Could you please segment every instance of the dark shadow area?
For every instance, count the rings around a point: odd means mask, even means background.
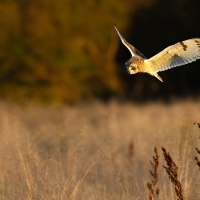
[[[132,15],[132,23],[128,30],[128,34],[122,33],[130,43],[140,51],[148,58],[153,56],[161,51],[165,48],[180,41],[198,37],[200,37],[200,11],[199,13],[200,5],[200,1],[180,0],[172,1],[174,0],[164,1],[158,0],[150,7],[141,9]],[[159,73],[163,80],[163,83],[147,74],[128,75],[124,66],[125,61],[130,58],[130,54],[126,47],[121,44],[115,59],[120,63],[119,75],[126,87],[125,95],[127,99],[138,101],[160,99],[168,101],[175,98],[196,97],[200,96],[200,60],[186,65],[178,67]]]

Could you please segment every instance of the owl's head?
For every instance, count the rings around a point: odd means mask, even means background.
[[[139,68],[137,63],[135,61],[134,63],[134,58],[129,59],[127,62],[126,60],[125,66],[127,70],[128,73],[131,74],[135,74],[139,72]]]

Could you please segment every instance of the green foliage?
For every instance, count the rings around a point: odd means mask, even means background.
[[[122,88],[116,73],[116,64],[114,60],[118,46],[119,40],[113,27],[113,23],[117,23],[120,29],[124,29],[128,24],[130,13],[142,4],[137,2],[134,3],[130,0],[122,3],[114,1],[98,0],[84,0],[80,1],[66,0],[51,1],[43,0],[22,0],[16,1],[14,0],[0,1],[0,86],[1,90],[0,97],[5,98],[21,100],[23,97],[51,102],[67,102],[73,103],[82,100],[86,100],[95,97],[99,97],[104,98],[113,94],[121,93]]]

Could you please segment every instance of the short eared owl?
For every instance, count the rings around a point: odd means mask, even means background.
[[[180,42],[168,47],[156,55],[148,59],[134,47],[126,41],[122,35],[119,32],[115,24],[114,25],[114,26],[123,44],[128,48],[130,52],[132,57],[128,60],[125,63],[125,65],[129,74],[134,74],[139,72],[148,73],[162,81],[161,77],[157,74],[159,71],[163,71],[168,69],[186,64],[194,61],[198,59],[200,59],[200,38],[196,38],[187,40]]]

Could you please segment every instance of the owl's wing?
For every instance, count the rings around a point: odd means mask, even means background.
[[[123,44],[127,47],[130,52],[132,56],[132,57],[136,55],[138,55],[143,58],[146,59],[146,57],[134,47],[125,40],[125,39],[120,33],[117,28],[115,24],[114,25],[114,26]]]
[[[198,59],[200,59],[200,38],[193,38],[195,39],[191,39],[184,41],[178,43],[168,47],[156,55],[149,59],[147,61],[151,63],[151,66],[155,72],[163,71],[168,69],[186,64],[194,61]]]

